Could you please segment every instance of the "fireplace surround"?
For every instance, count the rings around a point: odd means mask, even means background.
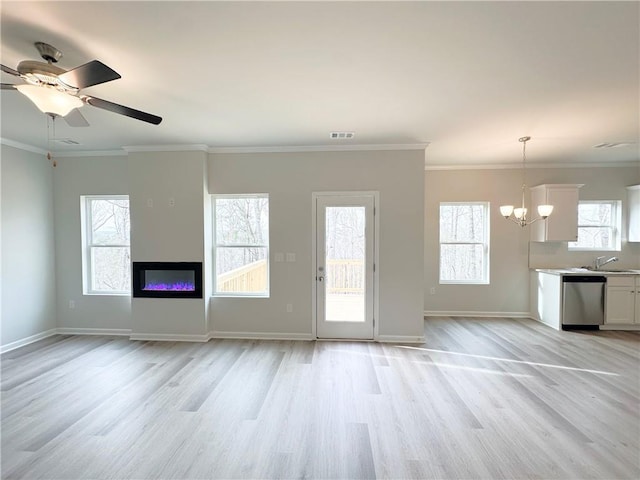
[[[202,281],[202,262],[132,262],[132,290],[134,298],[203,298]]]

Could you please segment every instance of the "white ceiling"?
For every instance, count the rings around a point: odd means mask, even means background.
[[[164,117],[158,127],[88,106],[80,108],[91,127],[73,128],[57,120],[55,136],[80,141],[80,146],[55,145],[58,152],[114,150],[124,146],[198,144],[213,147],[251,147],[410,144],[428,143],[426,165],[496,165],[521,162],[520,136],[530,135],[527,162],[545,164],[640,162],[640,2],[216,2],[15,2],[1,1],[1,62],[13,69],[23,59],[39,60],[34,41],[50,43],[65,53],[58,66],[69,69],[97,58],[121,74],[122,79],[85,89],[85,93]],[[18,91],[1,91],[2,139],[47,149],[46,117]],[[353,140],[330,140],[329,131],[355,131]],[[632,144],[614,148],[592,148],[602,142]],[[18,78],[2,73],[2,83],[19,83]]]

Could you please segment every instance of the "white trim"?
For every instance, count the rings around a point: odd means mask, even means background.
[[[485,317],[508,318],[526,318],[531,319],[533,318],[530,312],[493,312],[471,311],[424,311],[423,313],[424,317]]]
[[[129,146],[125,146],[121,147],[128,153],[145,152],[160,152],[197,151],[208,152],[209,147],[204,144],[188,144],[184,145],[175,144],[171,145],[151,145]]]
[[[425,336],[409,336],[387,335],[379,335],[375,340],[376,342],[385,343],[425,343]]]
[[[57,158],[74,157],[97,157],[124,156],[128,156],[127,152],[123,150],[99,150],[97,151],[84,151],[62,152],[53,152]]]
[[[380,191],[327,191],[325,192],[312,192],[312,210],[311,214],[312,230],[311,240],[312,242],[311,269],[312,275],[311,280],[311,294],[312,302],[311,329],[313,338],[318,340],[317,329],[317,283],[316,279],[317,257],[317,203],[319,198],[326,196],[339,196],[346,197],[351,196],[360,197],[373,196],[373,219],[374,227],[373,250],[373,262],[374,266],[373,277],[373,335],[375,340],[378,336],[380,319],[379,308],[379,264],[380,222],[379,218],[380,206]]]
[[[526,170],[541,169],[576,168],[613,168],[636,167],[640,166],[640,161],[623,161],[619,162],[601,163],[602,162],[594,163],[583,162],[577,163],[530,163]],[[516,163],[496,164],[480,164],[476,165],[472,164],[446,165],[431,165],[425,163],[425,171],[467,170],[491,170],[514,169],[522,169],[521,164]]]
[[[208,153],[275,153],[317,152],[340,151],[379,151],[402,150],[425,150],[429,145],[429,143],[420,143],[416,144],[351,144],[329,145],[303,146],[268,146],[246,147],[208,147]]]
[[[622,325],[610,324],[604,324],[599,326],[600,331],[601,330],[630,331],[640,331],[640,325],[636,324],[626,324]]]
[[[0,137],[0,144],[1,144],[22,150],[43,155],[47,155],[47,151],[34,146],[28,145],[23,143]]]
[[[0,345],[0,353],[8,352],[27,345],[58,334],[58,329],[51,329],[46,331],[9,343],[5,345]]]
[[[57,328],[57,334],[64,335],[95,335],[118,336],[129,336],[131,333],[131,329],[116,329],[94,328],[83,328],[67,327]]]
[[[240,332],[218,331],[212,331],[207,335],[211,339],[242,339],[265,340],[303,340],[310,341],[315,340],[311,334],[303,333],[282,333],[260,332]]]
[[[152,341],[166,341],[189,342],[206,342],[210,339],[209,335],[177,334],[166,334],[144,333],[131,333],[129,340]]]

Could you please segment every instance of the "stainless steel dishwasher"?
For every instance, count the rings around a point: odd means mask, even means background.
[[[562,328],[585,328],[598,329],[604,322],[604,301],[606,281],[606,277],[597,275],[572,276],[564,275],[563,282]]]

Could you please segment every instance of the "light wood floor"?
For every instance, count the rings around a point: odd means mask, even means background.
[[[145,342],[109,337],[56,336],[2,355],[1,388],[2,478],[109,479],[309,478],[530,479],[639,479],[640,475],[640,333],[624,332],[559,332],[528,320],[429,318],[425,323],[426,344],[413,346],[367,343],[216,340],[205,344]]]

